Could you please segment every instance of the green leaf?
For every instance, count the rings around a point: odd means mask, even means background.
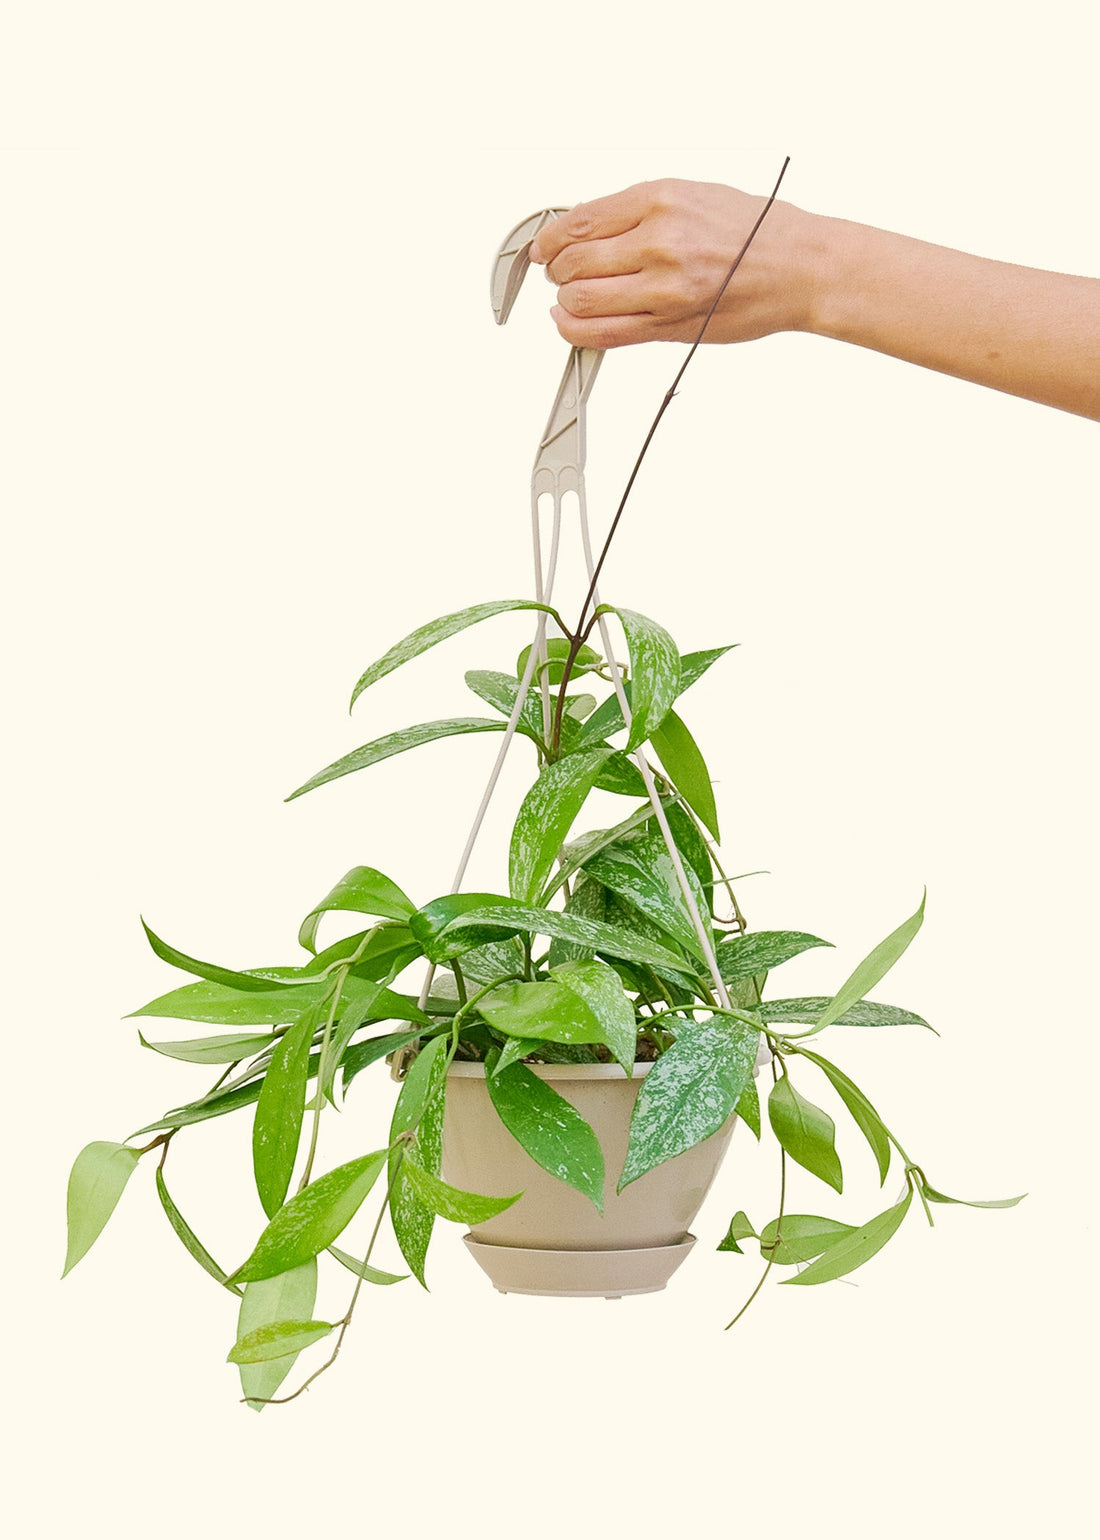
[[[286,1196],[295,1165],[304,1113],[312,1038],[320,1017],[315,1013],[303,1017],[277,1043],[259,1093],[253,1128],[252,1145],[255,1180],[263,1208],[269,1218],[280,1208]]]
[[[608,606],[620,619],[626,635],[630,660],[632,722],[626,746],[628,752],[644,743],[661,724],[680,691],[681,664],[678,651],[672,637],[657,623],[633,610]]]
[[[617,697],[613,695],[607,699],[587,721],[579,747],[586,747],[600,739],[605,739],[624,727],[624,721]],[[713,664],[736,644],[730,646],[684,654],[680,657],[680,677],[677,698],[701,677]],[[631,699],[631,684],[625,680],[623,688],[629,705]]]
[[[750,1129],[758,1141],[761,1137],[761,1113],[758,1093],[754,1080],[750,1079],[740,1097],[736,1110],[739,1117]]]
[[[843,1182],[841,1166],[834,1145],[835,1126],[829,1114],[801,1096],[785,1074],[773,1085],[769,1098],[768,1107],[771,1126],[784,1150],[798,1163],[840,1193]]]
[[[679,802],[669,801],[665,807],[666,818],[675,843],[684,859],[691,867],[698,878],[700,889],[704,896],[702,913],[705,917],[710,914],[713,906],[708,896],[712,889],[713,868],[707,844],[692,815]],[[646,826],[651,833],[660,833],[658,822],[654,819]]]
[[[303,920],[298,937],[300,945],[312,952],[316,951],[315,940],[320,918],[325,912],[346,911],[368,914],[398,921],[408,920],[416,907],[396,884],[373,867],[359,866],[346,873],[329,893]]]
[[[284,799],[288,802],[320,786],[427,743],[451,736],[504,731],[505,724],[496,720],[472,717],[435,720],[389,733],[362,746],[324,768]]]
[[[412,1062],[404,1078],[391,1123],[390,1139],[392,1147],[402,1134],[415,1130],[415,1150],[419,1165],[438,1176],[442,1158],[442,1133],[445,1105],[448,1038],[441,1036],[426,1045]],[[412,1273],[425,1289],[426,1257],[434,1226],[434,1212],[407,1176],[401,1152],[397,1150],[391,1157],[391,1219],[400,1250]]]
[[[66,1276],[92,1246],[109,1219],[140,1158],[139,1152],[122,1144],[98,1140],[87,1145],[76,1158],[69,1177],[67,1193],[67,1252],[62,1277]]]
[[[267,977],[262,991],[245,993],[228,985],[206,981],[190,984],[157,998],[129,1015],[133,1017],[150,1016],[240,1027],[293,1024],[305,1013],[316,1008],[330,992],[331,984],[327,979],[280,988]],[[353,994],[360,987],[352,976],[345,987],[345,995]],[[301,977],[297,970],[286,969],[291,977]],[[418,955],[419,948],[413,947],[413,956]]]
[[[281,1320],[310,1318],[315,1304],[317,1273],[316,1259],[312,1259],[304,1265],[280,1276],[248,1283],[245,1288],[237,1323],[238,1338],[246,1336],[255,1329]],[[240,1378],[243,1392],[253,1410],[262,1413],[264,1400],[272,1398],[294,1365],[295,1357],[290,1356],[260,1364],[240,1366]]]
[[[227,1282],[227,1275],[201,1243],[178,1209],[167,1190],[162,1171],[159,1165],[156,1171],[156,1188],[164,1211],[173,1229],[189,1253],[209,1275],[232,1292],[241,1296],[242,1290]]]
[[[809,934],[791,931],[761,931],[748,933],[722,941],[716,948],[716,956],[723,980],[729,982],[767,972],[809,949],[820,947],[829,947],[833,944]]]
[[[568,832],[587,796],[599,771],[611,753],[611,749],[601,748],[586,753],[568,756],[544,768],[522,803],[512,831],[509,858],[509,884],[511,896],[521,902],[532,903],[536,901]]]
[[[235,990],[270,994],[274,988],[271,977],[262,977],[257,974],[231,970],[197,960],[173,948],[156,935],[143,919],[142,924],[153,951],[163,960],[182,970],[213,982],[225,985]],[[150,1014],[148,1008],[132,1014]]]
[[[717,1017],[709,1022],[685,1025],[670,1048],[655,1063],[642,1082],[632,1118],[627,1158],[618,1185],[618,1192],[657,1165],[694,1146],[723,1127],[752,1078],[759,1041],[760,1031]]]
[[[924,1196],[932,1202],[962,1205],[990,1209],[998,1209],[1007,1208],[1017,1205],[1027,1194],[1022,1194],[1009,1198],[993,1200],[962,1200],[950,1197],[932,1188],[926,1181],[922,1179],[921,1185]]]
[[[757,1233],[743,1211],[737,1211],[731,1221],[727,1234],[716,1249],[721,1252],[733,1252],[744,1254],[738,1242],[743,1239],[756,1238]]]
[[[452,1221],[469,1224],[483,1223],[508,1208],[522,1196],[522,1192],[505,1197],[498,1197],[475,1194],[449,1185],[422,1167],[411,1155],[406,1155],[402,1168],[402,1173],[424,1202],[435,1214]]]
[[[349,1046],[352,1037],[366,1022],[392,1018],[394,1013],[386,1008],[387,1000],[393,998],[388,990],[378,984],[373,995],[367,995],[346,1005],[337,1022],[331,1038],[325,1064],[322,1068],[319,1089],[332,1102],[336,1071],[345,1065],[344,1090],[357,1070],[347,1071],[348,1061],[356,1062]],[[394,1038],[400,1038],[405,1042],[415,1040],[419,1033],[410,1031],[369,1040],[369,1052],[359,1056],[358,1068],[393,1050]],[[428,1027],[431,1019],[409,1001],[410,1010],[401,1010],[399,1019],[412,1019]],[[365,1042],[356,1048],[368,1048]],[[378,1044],[387,1045],[379,1049]]]
[[[830,1246],[826,1253],[803,1271],[781,1281],[785,1285],[812,1285],[826,1282],[848,1274],[871,1258],[891,1239],[905,1217],[912,1199],[910,1188],[901,1201]]]
[[[713,785],[701,752],[692,735],[680,717],[670,709],[659,727],[649,734],[652,746],[665,772],[715,839],[720,839]]]
[[[566,638],[549,638],[545,643],[547,663],[536,666],[534,678],[538,679],[541,672],[545,671],[548,682],[553,685],[560,684],[564,674],[564,665],[568,658],[572,643]],[[578,677],[598,667],[603,661],[601,655],[589,646],[582,645],[578,650],[570,670],[570,678]],[[520,680],[525,672],[532,648],[529,644],[520,652],[516,666],[516,678]]]
[[[761,1255],[779,1265],[802,1263],[818,1256],[855,1232],[854,1226],[818,1216],[785,1213],[782,1218],[781,1239],[777,1245],[778,1220],[772,1220],[759,1235]]]
[[[542,610],[551,615],[555,613],[550,607],[533,601],[516,600],[512,601],[491,601],[472,606],[436,619],[418,628],[392,647],[363,673],[354,689],[351,702],[352,706],[364,690],[394,669],[453,635],[496,614],[520,610]]]
[[[819,1031],[839,1020],[849,1008],[859,1002],[883,978],[905,951],[923,924],[926,891],[916,912],[872,950],[853,972],[833,997],[815,1024],[815,1031]]]
[[[630,1074],[634,1063],[636,1039],[633,1010],[614,971],[597,962],[573,962],[556,967],[553,979],[538,982],[502,985],[479,1001],[478,1011],[495,1030],[514,1038],[574,1044],[605,1042]]]
[[[291,1321],[283,1320],[258,1327],[239,1338],[227,1356],[227,1361],[238,1365],[261,1363],[291,1355],[295,1356],[301,1351],[330,1335],[335,1328],[333,1323],[318,1321]]]
[[[582,693],[575,696],[567,696],[564,715],[575,719],[579,722],[584,720],[595,708],[597,704],[596,697],[586,693]]]
[[[507,1130],[541,1168],[590,1199],[602,1214],[605,1172],[603,1153],[593,1129],[571,1103],[523,1064],[513,1064],[487,1076],[487,1085],[494,1109]]]
[[[868,1142],[875,1156],[880,1175],[880,1185],[885,1182],[891,1160],[891,1150],[889,1134],[879,1115],[863,1092],[835,1065],[809,1050],[798,1049],[801,1055],[817,1065],[830,1081]]]
[[[385,1286],[399,1283],[409,1276],[390,1273],[372,1266],[364,1261],[362,1262],[333,1245],[327,1249],[344,1267],[371,1284]]]
[[[832,1024],[871,1027],[906,1024],[923,1025],[934,1031],[921,1016],[899,1007],[863,1000],[848,1007]],[[765,1022],[784,1023],[812,1023],[818,1020],[823,1009],[830,1003],[828,997],[800,997],[789,999],[765,1001],[754,1008]]]
[[[578,960],[558,964],[550,970],[553,978],[581,1000],[594,1017],[602,1035],[596,1040],[605,1044],[630,1077],[633,1073],[637,1044],[637,1027],[633,1005],[625,995],[621,981],[612,968],[598,960],[584,961]]]
[[[165,1056],[187,1062],[210,1064],[234,1063],[262,1052],[278,1040],[269,1033],[261,1036],[237,1034],[168,1042],[150,1042],[139,1032],[139,1040],[143,1046]]]
[[[586,862],[586,872],[643,914],[696,959],[701,957],[700,943],[683,897],[672,859],[660,833],[639,829],[600,851]],[[686,876],[705,926],[710,908],[689,864],[683,863]]]
[[[382,1150],[358,1158],[328,1172],[305,1187],[273,1216],[248,1258],[230,1277],[230,1281],[250,1281],[274,1277],[304,1264],[330,1245],[344,1230],[366,1197],[386,1162],[387,1151]]]
[[[690,965],[671,951],[652,942],[640,940],[627,929],[583,919],[573,914],[517,905],[497,905],[474,909],[451,922],[443,931],[436,944],[442,962],[460,955],[466,946],[497,939],[503,934],[525,932],[573,941],[593,951],[641,963],[684,980]]]
[[[487,908],[517,907],[514,900],[506,896],[489,893],[451,893],[439,897],[421,908],[410,920],[410,928],[429,960],[437,964],[448,962],[457,954],[441,942],[441,938],[451,924],[472,911],[480,911]],[[513,927],[501,926],[486,930],[485,941],[497,941],[509,938],[523,926],[518,925]]]
[[[647,801],[624,820],[610,829],[595,830],[581,836],[565,845],[563,852],[565,860],[562,866],[551,875],[539,899],[539,904],[546,904],[559,889],[598,852],[641,826],[649,824],[653,817],[651,805]]]

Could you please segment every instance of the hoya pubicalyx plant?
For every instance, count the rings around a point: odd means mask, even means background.
[[[736,1112],[759,1139],[763,1122],[753,1070],[768,1057],[767,1121],[780,1147],[780,1212],[759,1231],[738,1211],[719,1250],[754,1238],[767,1265],[793,1269],[786,1281],[807,1286],[840,1277],[869,1260],[896,1231],[912,1204],[956,1202],[933,1187],[853,1080],[808,1042],[830,1026],[928,1026],[916,1012],[866,998],[918,933],[925,904],[871,952],[832,996],[783,998],[768,987],[774,970],[825,940],[801,931],[749,931],[717,852],[718,822],[711,775],[679,709],[681,698],[728,648],[681,653],[663,627],[631,610],[600,608],[620,621],[628,659],[625,668],[568,634],[547,640],[535,668],[526,650],[515,672],[470,671],[465,683],[495,714],[432,721],[376,738],[316,774],[292,798],[411,748],[454,734],[515,731],[533,745],[534,778],[511,829],[506,892],[450,893],[421,904],[373,866],[354,866],[305,915],[297,938],[304,955],[282,966],[237,970],[194,959],[145,928],[156,955],[197,979],[144,1005],[134,1016],[188,1021],[221,1031],[175,1041],[139,1035],[147,1050],[220,1070],[206,1094],[174,1108],[121,1143],[93,1142],[78,1155],[69,1183],[67,1273],[95,1242],[137,1166],[148,1156],[166,1220],[200,1267],[237,1301],[228,1359],[239,1366],[244,1400],[258,1410],[275,1399],[300,1354],[317,1347],[328,1355],[304,1383],[333,1362],[362,1291],[415,1277],[422,1285],[435,1217],[470,1225],[485,1221],[521,1196],[470,1194],[440,1179],[447,1069],[455,1058],[484,1062],[493,1108],[536,1163],[601,1207],[607,1182],[618,1191],[715,1132]],[[231,1272],[215,1261],[170,1194],[168,1157],[183,1131],[248,1108],[252,1123],[252,1180],[266,1223],[246,1228]],[[788,1158],[839,1194],[843,1185],[832,1116],[808,1092],[855,1120],[884,1183],[895,1160],[902,1166],[903,1196],[874,1217],[848,1220],[785,1210]],[[597,1136],[577,1111],[526,1066],[560,1062],[651,1063],[637,1098],[623,1170],[606,1172]],[[326,1170],[321,1157],[324,1120],[343,1110],[357,1075],[399,1054],[411,1055],[389,1126],[360,1157]],[[425,625],[399,643],[362,675],[354,694],[447,637],[501,612],[530,606],[525,601],[482,604]],[[350,1273],[348,1309],[337,1322],[313,1317],[319,1260]],[[610,826],[576,832],[588,797],[598,789],[623,799],[625,815]],[[364,927],[321,949],[319,929],[336,912],[364,917]],[[379,1268],[373,1257],[386,1220],[407,1273]],[[370,1199],[374,1213],[365,1247],[347,1250],[343,1234]],[[408,984],[419,967],[419,996]]]
[[[469,671],[464,683],[488,712],[431,721],[376,737],[311,777],[291,798],[420,746],[459,734],[501,735],[496,761],[452,890],[424,901],[370,865],[353,866],[303,917],[300,956],[286,965],[236,970],[194,959],[146,929],[155,953],[194,979],[133,1013],[220,1028],[212,1035],[140,1040],[147,1050],[219,1070],[213,1086],[120,1142],[90,1143],[77,1158],[68,1187],[68,1272],[94,1244],[138,1165],[147,1157],[167,1221],[212,1283],[236,1297],[226,1343],[249,1407],[293,1399],[335,1360],[364,1288],[391,1287],[412,1276],[423,1286],[435,1219],[482,1225],[523,1195],[463,1192],[440,1177],[448,1069],[457,1059],[484,1064],[491,1107],[531,1160],[596,1206],[740,1118],[760,1139],[764,1123],[755,1074],[767,1065],[767,1123],[780,1149],[778,1214],[758,1231],[739,1210],[718,1249],[737,1252],[753,1238],[766,1265],[748,1304],[774,1266],[790,1269],[786,1282],[810,1286],[851,1273],[890,1240],[912,1206],[959,1202],[934,1189],[863,1092],[809,1041],[832,1026],[927,1027],[917,1013],[867,998],[918,933],[925,904],[881,942],[831,995],[786,997],[771,988],[772,973],[825,940],[803,931],[750,931],[718,854],[719,825],[712,780],[680,701],[729,647],[682,652],[661,624],[633,610],[601,603],[596,584],[643,457],[706,328],[705,321],[647,435],[597,560],[591,558],[584,498],[577,495],[589,590],[572,628],[549,602],[554,557],[543,569],[537,536],[539,461],[534,475],[536,598],[483,602],[428,623],[398,642],[361,675],[352,697],[456,633],[511,611],[534,611],[536,635],[513,669]],[[197,1125],[247,1109],[252,1121],[252,1180],[258,1202],[228,1271],[213,1258],[169,1192],[169,1156]],[[902,1196],[874,1216],[850,1220],[790,1211],[786,1196],[789,1160],[839,1194],[844,1180],[833,1133],[833,1112],[853,1118],[881,1178],[900,1166]],[[563,1063],[617,1064],[628,1077],[644,1062],[622,1169],[610,1171],[593,1127],[529,1065]],[[530,743],[533,780],[516,813],[498,892],[465,892],[462,876],[505,750],[517,737]],[[345,1108],[358,1074],[388,1061],[400,1085],[391,1121],[355,1159],[325,1169],[323,1127]],[[599,357],[574,348],[558,397],[564,416],[542,447],[573,433],[572,489],[581,486],[580,412]],[[335,1322],[314,1315],[319,1263],[349,1273],[347,1309]],[[623,817],[589,828],[588,801],[597,791],[621,800]],[[514,295],[518,246],[502,247],[501,318]],[[334,915],[361,917],[351,935],[319,944]],[[295,1388],[279,1393],[302,1353],[311,1354]],[[761,222],[757,221],[711,307],[713,311]]]

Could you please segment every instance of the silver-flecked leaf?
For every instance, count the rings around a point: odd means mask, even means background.
[[[230,1277],[231,1282],[246,1282],[273,1277],[301,1266],[330,1246],[352,1220],[385,1165],[387,1152],[383,1150],[360,1157],[324,1174],[292,1197],[271,1219],[249,1257]]]
[[[392,732],[361,746],[318,772],[289,795],[285,800],[293,800],[320,786],[427,743],[451,736],[503,731],[506,725],[498,720],[472,717],[435,720]]]
[[[657,1165],[694,1146],[723,1127],[752,1078],[760,1035],[758,1030],[728,1019],[684,1025],[670,1049],[661,1055],[642,1082],[631,1123],[630,1140],[619,1191]]]
[[[590,1199],[602,1214],[605,1171],[603,1153],[593,1129],[574,1106],[523,1064],[513,1064],[488,1075],[487,1084],[492,1104],[505,1127],[541,1168]]]
[[[379,659],[365,670],[356,684],[351,701],[352,706],[364,690],[396,668],[453,635],[496,614],[521,610],[543,610],[552,615],[552,609],[538,602],[526,600],[484,602],[433,620],[416,629],[392,647]]]
[[[566,757],[546,766],[523,800],[513,828],[509,856],[509,888],[512,897],[523,903],[536,903],[557,855],[599,772],[611,753],[610,749],[600,748]]]
[[[632,720],[626,746],[627,751],[637,748],[660,726],[681,689],[681,662],[675,643],[667,631],[653,620],[630,609],[608,606],[620,619],[626,636],[630,660],[631,695],[630,700]]]
[[[763,973],[779,966],[809,949],[820,947],[831,947],[830,943],[810,934],[793,931],[753,931],[724,940],[716,948],[716,956],[723,980],[729,982]]]

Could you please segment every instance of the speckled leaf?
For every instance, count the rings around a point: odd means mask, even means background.
[[[315,940],[320,919],[326,912],[349,911],[399,921],[407,920],[416,908],[399,887],[383,874],[372,867],[357,866],[344,875],[320,903],[313,908],[303,921],[299,931],[299,944],[311,952],[316,952]]]
[[[517,905],[478,908],[452,922],[436,943],[437,949],[447,953],[441,960],[460,955],[467,945],[497,938],[503,930],[562,938],[598,952],[652,966],[690,983],[689,966],[682,958],[656,943],[639,938],[627,929],[584,919],[574,914]]]
[[[411,1155],[407,1155],[402,1165],[402,1173],[426,1205],[437,1215],[451,1221],[468,1224],[483,1223],[508,1208],[522,1196],[522,1191],[505,1197],[476,1194],[452,1186],[422,1167]]]
[[[445,1103],[448,1038],[441,1036],[426,1044],[408,1069],[395,1108],[391,1125],[390,1140],[392,1145],[399,1135],[412,1129],[416,1131],[416,1159],[424,1169],[435,1175],[439,1174],[442,1155],[442,1134]],[[400,1250],[412,1273],[425,1289],[426,1258],[434,1225],[434,1211],[425,1202],[405,1173],[398,1154],[391,1159],[391,1178],[393,1182],[390,1203],[391,1219]]]
[[[494,671],[476,670],[465,673],[465,683],[482,699],[509,718],[514,707],[519,685],[518,679]],[[541,744],[543,737],[543,720],[541,691],[533,687],[528,690],[517,724],[517,731]],[[566,696],[567,704],[561,726],[560,746],[562,754],[570,754],[580,747],[581,725],[572,709],[581,710],[583,704],[592,700],[590,696]],[[551,695],[551,713],[554,705],[554,699]]]
[[[504,941],[490,942],[464,952],[461,961],[462,971],[468,982],[473,981],[479,984],[488,984],[511,975],[518,975],[522,973],[524,961],[522,947],[517,938],[513,936]]]
[[[139,1160],[139,1152],[122,1144],[106,1141],[97,1141],[87,1145],[76,1158],[69,1177],[67,1192],[67,1250],[63,1278],[89,1250],[110,1218]]]
[[[621,838],[644,825],[648,825],[652,819],[652,809],[648,801],[613,828],[590,831],[565,845],[563,852],[565,859],[563,865],[553,872],[539,899],[540,904],[546,904],[556,891],[602,849],[617,842]]]
[[[536,901],[571,826],[611,750],[602,748],[566,757],[546,766],[523,800],[513,828],[509,856],[509,885],[511,896],[521,902],[532,903]]]
[[[714,792],[710,775],[700,750],[688,728],[676,712],[670,709],[659,727],[650,732],[650,741],[663,769],[715,839],[720,839]]]
[[[477,1009],[494,1029],[511,1037],[571,1043],[603,1042],[603,1025],[585,1001],[575,992],[553,979],[536,982],[505,984],[494,990],[479,1002]]]
[[[810,1261],[855,1232],[854,1226],[819,1216],[796,1214],[783,1214],[780,1243],[776,1244],[778,1220],[771,1220],[759,1234],[762,1257],[779,1265],[788,1265]]]
[[[328,1336],[335,1329],[332,1323],[319,1321],[282,1320],[255,1328],[239,1338],[227,1356],[227,1361],[239,1365],[263,1363],[298,1353]]]
[[[363,673],[356,685],[351,700],[352,705],[366,688],[399,666],[453,635],[483,620],[504,612],[523,610],[544,610],[553,613],[547,606],[528,600],[488,601],[436,619],[418,628],[392,647]]]
[[[159,1121],[136,1130],[131,1138],[168,1129],[188,1126],[236,1111],[257,1102],[263,1083],[258,1069],[256,1079],[231,1091],[211,1094],[194,1102],[171,1110]],[[310,1075],[315,1073],[321,1056],[315,1053],[310,1060]]]
[[[955,1204],[980,1208],[995,1209],[1007,1208],[1017,1205],[1027,1194],[1023,1194],[1008,1198],[993,1200],[962,1200],[950,1197],[931,1187],[927,1182],[923,1180],[922,1189],[925,1197],[933,1202],[943,1204]]]
[[[799,1049],[800,1054],[814,1063],[823,1071],[844,1103],[857,1125],[863,1133],[875,1156],[880,1175],[880,1185],[885,1182],[891,1159],[891,1146],[888,1132],[879,1115],[863,1092],[836,1066],[829,1061],[806,1049]]]
[[[815,1030],[819,1031],[839,1020],[849,1008],[861,1000],[886,974],[905,951],[923,924],[926,893],[917,910],[869,953],[857,967],[829,1002],[815,1024]]]
[[[720,1252],[735,1252],[739,1254],[743,1254],[741,1246],[737,1243],[742,1239],[755,1238],[757,1233],[743,1211],[738,1211],[733,1217],[726,1235],[716,1248]]]
[[[582,1000],[596,1019],[602,1033],[600,1040],[607,1046],[630,1077],[633,1073],[637,1044],[637,1028],[633,1006],[625,995],[621,981],[612,968],[598,960],[566,962],[551,968],[553,978]]]
[[[386,1162],[385,1150],[360,1157],[324,1174],[296,1194],[270,1221],[249,1257],[230,1277],[231,1282],[246,1282],[273,1277],[302,1265],[328,1247],[344,1230],[366,1197]]]
[[[869,1027],[909,1024],[920,1025],[934,1031],[924,1019],[915,1013],[900,1007],[864,1000],[849,1007],[833,1024]],[[792,1024],[817,1022],[822,1010],[829,1002],[829,997],[798,997],[789,999],[765,1001],[755,1008],[765,1022]]]
[[[891,1239],[905,1217],[911,1203],[912,1193],[911,1188],[899,1203],[880,1214],[834,1244],[818,1260],[813,1262],[803,1271],[781,1281],[785,1285],[812,1285],[826,1282],[848,1274],[871,1258]]]
[[[717,1020],[683,1027],[671,1048],[661,1055],[642,1082],[631,1123],[630,1140],[624,1169],[618,1184],[618,1192],[657,1165],[691,1148],[723,1126],[752,1078],[760,1033],[744,1025]]]
[[[312,1037],[319,1024],[319,1012],[302,1017],[276,1044],[259,1093],[253,1127],[252,1146],[255,1181],[262,1205],[269,1218],[280,1208],[288,1190],[296,1159],[304,1113]]]
[[[658,623],[630,609],[608,606],[618,616],[623,626],[629,651],[630,665],[632,722],[626,746],[628,751],[642,745],[663,720],[681,688],[681,668],[679,654],[672,637]]]
[[[542,1169],[577,1190],[603,1212],[604,1156],[594,1131],[573,1105],[523,1064],[514,1064],[487,1077],[488,1090],[495,1109],[505,1127]]]
[[[158,1165],[156,1172],[156,1188],[163,1209],[173,1229],[188,1252],[211,1277],[234,1293],[240,1295],[242,1290],[227,1282],[227,1275],[201,1243],[182,1215],[168,1192],[162,1170]]]
[[[612,694],[586,722],[583,736],[579,746],[587,746],[600,739],[605,739],[624,727],[624,721],[617,697]],[[680,659],[680,676],[677,697],[681,695],[705,673],[713,664],[736,644],[724,647],[683,654]],[[631,700],[631,682],[625,681],[624,688],[628,704]]]
[[[398,754],[436,740],[451,736],[503,731],[506,725],[498,720],[472,717],[436,720],[393,732],[371,741],[324,768],[291,793],[285,800],[290,801],[314,789]]]
[[[638,830],[602,850],[587,861],[585,871],[642,913],[695,958],[700,958],[700,944],[686,906],[671,857],[661,834]],[[683,863],[686,877],[705,925],[710,909],[690,865]]]
[[[776,1137],[791,1158],[839,1192],[843,1183],[841,1165],[835,1149],[835,1126],[829,1114],[805,1098],[795,1089],[787,1075],[783,1075],[773,1086],[768,1100],[769,1120]]]
[[[665,807],[665,813],[674,841],[686,862],[691,866],[699,880],[700,888],[705,895],[711,895],[712,889],[713,867],[705,839],[690,812],[677,801],[669,801]],[[647,826],[650,832],[661,833],[655,817]],[[711,912],[713,905],[708,896],[703,913],[707,914]]]
[[[636,765],[620,750],[611,754],[595,780],[595,789],[631,797],[647,795],[645,783]]]
[[[723,981],[729,982],[767,972],[811,948],[832,946],[828,942],[809,934],[791,931],[758,931],[721,941],[715,949]]]
[[[237,1323],[237,1334],[241,1337],[262,1326],[284,1319],[309,1319],[315,1304],[317,1276],[316,1258],[281,1276],[249,1283],[245,1288]],[[264,1401],[274,1396],[293,1366],[295,1357],[287,1357],[261,1364],[240,1366],[241,1387],[251,1409],[262,1412]]]

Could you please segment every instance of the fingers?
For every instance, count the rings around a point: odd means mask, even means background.
[[[567,246],[579,241],[602,240],[629,232],[640,223],[653,199],[643,183],[619,193],[580,204],[545,227],[538,235],[532,245],[530,255],[532,261],[541,264],[552,262]]]
[[[643,274],[635,273],[624,276],[600,277],[565,283],[558,288],[558,305],[575,318],[588,319],[653,312],[654,306],[651,301],[649,287]]]
[[[665,339],[676,340],[672,328],[648,314],[601,316],[589,319],[575,317],[560,306],[554,306],[550,313],[562,338],[575,347],[605,350],[636,343]]]

